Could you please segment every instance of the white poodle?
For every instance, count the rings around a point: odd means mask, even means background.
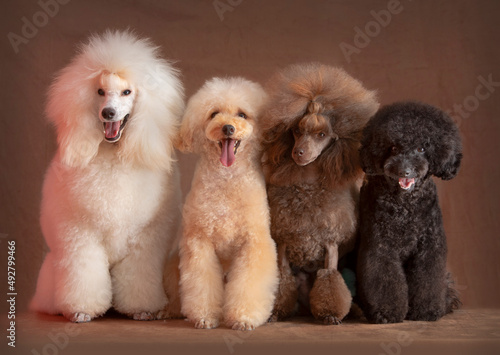
[[[183,211],[183,236],[180,243],[180,292],[182,303],[182,311],[197,328],[216,328],[223,318],[226,325],[236,330],[251,330],[267,321],[273,306],[278,279],[275,243],[270,236],[270,219],[264,178],[260,161],[261,153],[261,137],[258,120],[266,95],[260,85],[241,78],[213,79],[208,81],[189,101],[183,118],[178,146],[182,151],[193,152],[201,155],[193,178],[191,190],[186,199]]]
[[[61,71],[50,90],[46,114],[57,129],[58,150],[49,168],[44,182],[41,215],[41,227],[50,251],[46,257],[40,272],[36,293],[31,303],[31,309],[52,314],[62,314],[72,322],[85,322],[103,314],[111,307],[135,319],[145,320],[152,319],[167,305],[167,299],[162,284],[163,268],[167,259],[177,248],[177,229],[180,199],[179,181],[172,141],[178,132],[179,120],[184,109],[183,88],[176,70],[168,63],[158,57],[158,49],[147,40],[135,38],[130,32],[107,32],[100,36],[92,36],[68,66]]]

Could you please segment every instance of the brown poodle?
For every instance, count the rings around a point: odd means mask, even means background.
[[[181,150],[196,153],[200,155],[192,183],[192,188],[186,199],[183,211],[183,233],[180,245],[180,294],[183,314],[199,328],[216,328],[223,317],[226,326],[236,330],[251,330],[267,321],[272,311],[278,279],[275,244],[270,235],[270,220],[265,183],[261,165],[261,134],[257,123],[266,95],[260,85],[241,78],[215,78],[208,81],[189,101],[182,121],[180,137],[182,141],[177,144]]]
[[[337,270],[338,260],[353,249],[357,235],[358,219],[357,207],[361,172],[358,153],[362,128],[378,107],[374,92],[366,90],[359,82],[340,69],[314,63],[306,65],[293,65],[275,75],[268,84],[269,104],[262,119],[265,137],[265,150],[264,163],[271,214],[271,234],[277,244],[280,281],[271,322],[295,314],[299,304],[312,312],[314,317],[328,324],[339,324],[350,310],[352,297],[341,275]]]

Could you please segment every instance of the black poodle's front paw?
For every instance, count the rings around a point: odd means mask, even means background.
[[[404,319],[404,316],[392,314],[384,312],[375,312],[369,317],[369,321],[376,324],[402,323]]]
[[[442,317],[444,312],[443,312],[439,310],[411,310],[408,314],[406,318],[409,320],[416,321],[436,321]]]

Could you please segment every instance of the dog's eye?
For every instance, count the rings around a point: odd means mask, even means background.
[[[218,113],[220,112],[216,111],[212,113],[210,117],[213,119],[217,114],[220,114]]]
[[[420,153],[426,152],[424,151],[426,150],[422,147],[420,147],[416,150]]]
[[[301,133],[300,128],[296,127],[297,128],[293,129],[293,133],[296,135],[300,135]]]
[[[317,136],[320,138],[323,138],[327,135],[323,132],[320,132],[320,134],[319,132]]]
[[[396,146],[392,146],[391,151],[392,154],[397,154],[399,152],[399,148]]]
[[[130,94],[131,94],[131,90],[127,90],[129,89],[125,90],[122,92],[122,95],[126,96]]]
[[[239,111],[238,116],[244,119],[247,119],[247,115],[245,113],[241,112],[240,113]]]
[[[103,89],[98,89],[97,93],[101,96],[104,96],[105,94],[105,93]]]

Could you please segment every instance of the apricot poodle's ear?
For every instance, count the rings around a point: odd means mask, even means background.
[[[453,123],[452,119],[441,110],[435,109],[435,117],[432,118],[439,123],[439,129],[433,137],[434,153],[429,159],[430,164],[429,171],[434,175],[444,180],[449,180],[453,178],[457,175],[461,163],[462,155],[462,145],[458,127]]]
[[[187,111],[183,118],[179,133],[177,137],[175,138],[174,143],[175,148],[184,153],[189,153],[194,151],[193,146],[194,139],[193,134],[193,130],[190,123],[190,119],[185,115],[188,113]]]

